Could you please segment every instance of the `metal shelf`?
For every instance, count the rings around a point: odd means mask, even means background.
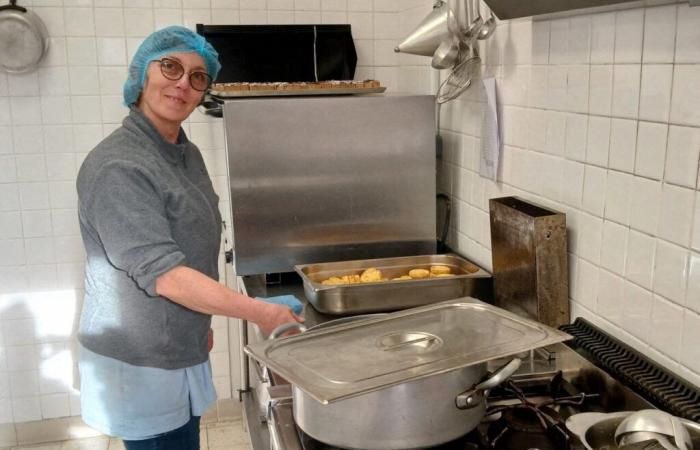
[[[537,20],[610,11],[676,3],[688,3],[692,6],[700,6],[700,0],[638,0],[634,1],[626,0],[535,0],[531,1],[513,0],[484,0],[498,18],[504,20],[531,17]]]

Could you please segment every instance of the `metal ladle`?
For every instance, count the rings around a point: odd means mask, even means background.
[[[469,4],[471,10],[469,16],[474,18],[468,31],[467,36],[474,39],[478,38],[484,24],[483,16],[482,18],[477,2],[480,0],[473,0],[470,2],[467,0]]]
[[[451,35],[444,40],[443,40],[434,54],[431,63],[431,67],[438,69],[446,69],[453,66],[457,60],[459,55],[459,41],[455,36]]]
[[[431,63],[431,67],[438,69],[446,69],[455,65],[459,57],[460,49],[460,41],[459,37],[460,31],[459,22],[454,0],[449,0],[447,6],[447,24],[449,33],[442,41],[434,53]]]
[[[496,19],[491,9],[487,7],[490,14],[488,19],[484,23],[479,33],[478,38],[480,40],[484,40],[488,38],[492,35],[496,28],[497,22],[496,24]]]

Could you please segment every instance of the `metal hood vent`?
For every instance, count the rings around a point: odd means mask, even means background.
[[[620,0],[534,0],[530,1],[516,0],[483,0],[493,11],[499,19],[503,20],[559,13],[581,13],[590,11],[577,11],[594,8],[593,12],[599,12],[604,10],[623,9],[653,5],[657,5],[661,2]],[[700,0],[689,0],[689,4],[692,6],[700,5]],[[677,0],[670,0],[664,3],[675,3],[680,2]]]

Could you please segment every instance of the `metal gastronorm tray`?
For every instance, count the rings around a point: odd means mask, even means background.
[[[306,297],[318,312],[327,314],[340,315],[399,310],[472,295],[479,279],[490,278],[490,274],[480,267],[455,254],[427,255],[309,264],[295,266],[295,270],[302,278]],[[332,276],[339,276],[362,273],[366,268],[377,268],[388,278],[398,277],[415,268],[428,268],[432,265],[443,265],[451,268],[455,277],[389,281],[341,285],[322,285],[322,281]]]
[[[242,90],[236,91],[232,90],[228,91],[224,90],[210,90],[211,94],[220,98],[260,97],[291,96],[326,95],[366,94],[383,93],[387,88],[382,86],[374,88],[334,88],[312,89],[269,90]]]

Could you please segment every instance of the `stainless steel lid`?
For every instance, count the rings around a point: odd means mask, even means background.
[[[323,404],[374,391],[409,381],[442,373],[570,339],[568,334],[469,297],[402,311],[358,322],[353,322],[284,338],[254,343],[245,348],[246,352]]]

